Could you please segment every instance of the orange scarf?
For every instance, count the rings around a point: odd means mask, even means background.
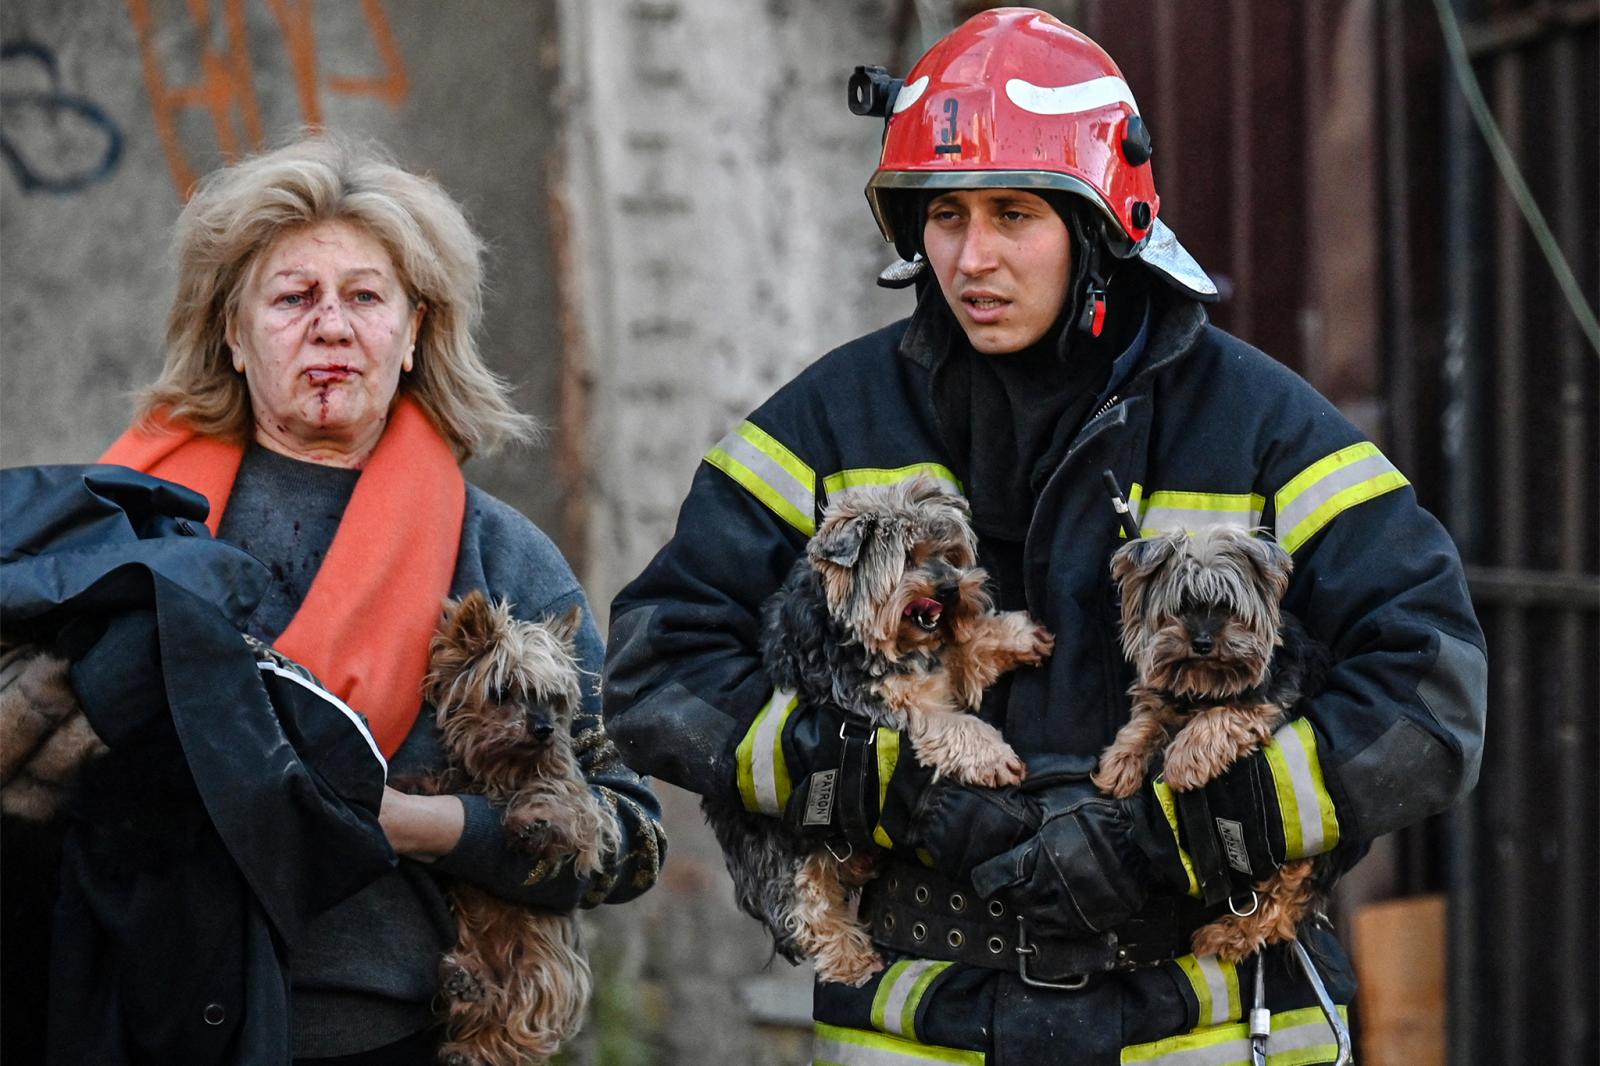
[[[378,445],[360,475],[327,554],[293,620],[275,642],[275,648],[308,668],[342,700],[366,715],[380,749],[391,757],[411,729],[419,712],[429,644],[453,578],[465,509],[465,481],[450,446],[417,402],[402,395]],[[129,429],[102,455],[100,462],[120,464],[185,486],[206,495],[212,506],[206,524],[215,536],[243,457],[243,448],[158,419],[156,432]]]

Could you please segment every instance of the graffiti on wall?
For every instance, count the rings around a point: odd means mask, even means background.
[[[63,89],[56,53],[46,45],[20,40],[0,45],[0,63],[5,69],[5,90],[0,92],[0,114],[5,118],[0,130],[0,156],[25,192],[70,193],[109,177],[119,163],[123,146],[121,129],[95,101]],[[16,88],[42,76],[41,87]]]
[[[245,0],[187,0],[187,15],[198,45],[197,79],[183,85],[170,82],[156,44],[159,27],[151,9],[151,0],[126,0],[139,43],[143,72],[156,129],[179,197],[186,198],[198,174],[180,140],[177,120],[184,111],[199,111],[208,117],[222,155],[230,160],[264,145],[265,132],[253,81]],[[302,123],[313,128],[322,124],[324,94],[375,97],[395,108],[406,98],[409,78],[380,0],[360,0],[360,9],[381,69],[375,76],[326,76],[319,66],[311,0],[263,0],[277,25],[290,65]],[[220,9],[220,25],[213,20]]]

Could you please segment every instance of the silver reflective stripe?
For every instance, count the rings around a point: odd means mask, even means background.
[[[1233,1020],[1230,1010],[1232,997],[1232,987],[1216,955],[1195,957],[1196,969],[1204,981],[1208,992],[1209,1017],[1200,1019],[1202,1024],[1211,1025],[1222,1024]]]
[[[947,968],[949,964],[928,960],[910,960],[896,963],[891,969],[875,997],[882,1005],[881,1012],[874,1006],[874,1023],[885,1032],[915,1038],[914,1020],[908,1032],[903,1017],[907,1002],[920,979],[933,968]]]
[[[1250,1066],[1251,1054],[1248,1026],[1240,1023],[1201,1030],[1149,1044],[1123,1049],[1121,1063],[1143,1066]],[[1267,1041],[1268,1066],[1304,1066],[1308,1064],[1333,1062],[1337,1054],[1334,1033],[1318,1008],[1305,1008],[1273,1015],[1271,1033]]]
[[[765,710],[754,737],[751,760],[752,783],[758,811],[777,817],[783,815],[783,806],[778,793],[776,762],[780,731],[788,716],[783,711],[793,704],[796,698],[793,693],[776,689]]]
[[[811,470],[781,443],[747,420],[716,444],[705,456],[706,461],[736,480],[775,513],[808,537],[815,532],[815,477]]]
[[[1209,526],[1222,525],[1253,529],[1260,525],[1265,502],[1262,496],[1250,494],[1218,494],[1162,490],[1152,493],[1144,504],[1139,519],[1142,534],[1148,536],[1183,530],[1192,532]],[[1139,510],[1139,504],[1134,502],[1135,511]]]
[[[1278,789],[1280,810],[1285,816],[1287,859],[1294,859],[1321,854],[1337,844],[1337,823],[1331,822],[1331,802],[1325,802],[1326,792],[1321,783],[1320,766],[1314,762],[1314,753],[1307,748],[1315,743],[1314,736],[1301,720],[1281,726],[1274,735],[1275,743],[1269,746],[1267,756]],[[1280,770],[1285,772],[1291,796],[1284,796],[1284,782]],[[1294,809],[1291,822],[1285,801],[1290,798]]]
[[[1299,528],[1320,509],[1331,504],[1339,493],[1387,475],[1398,475],[1398,471],[1388,459],[1369,445],[1370,453],[1345,464],[1335,466],[1282,502],[1275,524],[1275,535],[1280,542],[1292,541],[1297,546],[1311,535]],[[1327,523],[1325,519],[1307,526],[1312,533]]]
[[[813,1047],[813,1066],[984,1066],[986,1059],[985,1053],[923,1044],[899,1037],[865,1030],[850,1029],[819,1022],[815,1025]]]

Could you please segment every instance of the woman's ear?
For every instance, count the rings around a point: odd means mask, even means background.
[[[411,316],[410,331],[407,348],[402,363],[402,371],[408,373],[413,370],[415,362],[414,350],[420,333],[421,324],[426,311],[426,305],[419,301]]]
[[[236,328],[234,322],[230,320],[226,325],[224,339],[229,352],[232,367],[236,373],[243,374],[245,369],[245,362],[238,344]]]

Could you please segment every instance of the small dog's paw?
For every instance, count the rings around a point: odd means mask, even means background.
[[[1199,745],[1189,745],[1174,743],[1166,752],[1163,770],[1163,779],[1174,791],[1185,792],[1201,788],[1218,774]]]
[[[1241,921],[1223,919],[1211,923],[1196,931],[1191,940],[1191,950],[1196,957],[1214,955],[1228,962],[1237,963],[1255,954],[1263,945],[1266,938],[1259,930],[1249,928]]]
[[[442,985],[443,992],[452,999],[464,1002],[478,1002],[484,998],[486,990],[478,978],[467,969],[458,965],[450,965],[445,973]]]
[[[1126,798],[1138,793],[1144,782],[1145,767],[1143,759],[1129,753],[1113,753],[1102,757],[1099,767],[1091,777],[1091,782],[1103,792],[1118,798]]]
[[[551,846],[553,833],[551,824],[543,819],[531,819],[515,824],[507,821],[507,831],[513,844],[518,850],[531,855],[541,855]]]
[[[442,1046],[439,1051],[438,1060],[441,1066],[483,1066],[482,1060],[463,1049],[465,1045],[455,1045],[447,1044]]]
[[[1029,642],[1021,657],[1021,661],[1029,665],[1037,665],[1053,653],[1055,641],[1054,635],[1042,625],[1034,624],[1028,632]]]
[[[863,934],[860,938],[852,937],[828,953],[826,958],[818,957],[816,970],[818,978],[825,982],[841,983],[853,987],[861,987],[884,968],[884,962]]]
[[[1026,775],[1026,766],[1021,757],[1007,747],[1008,753],[994,763],[978,775],[979,779],[976,783],[989,787],[1007,787],[1021,784]]]

